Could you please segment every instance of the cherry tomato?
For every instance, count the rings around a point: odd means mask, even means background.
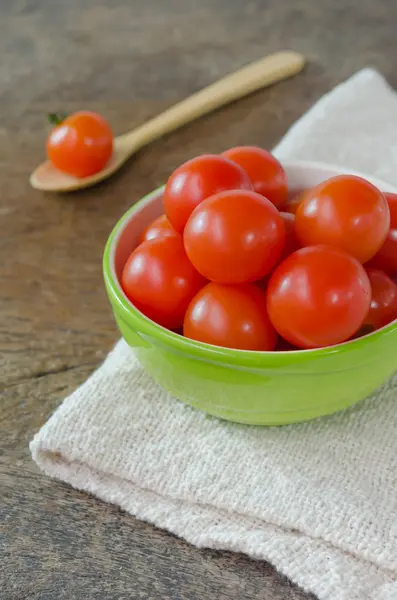
[[[297,211],[298,208],[304,199],[308,190],[301,190],[303,191],[297,193],[290,198],[287,202],[283,209],[284,212],[290,213],[295,215]]]
[[[277,159],[269,152],[259,147],[247,146],[241,146],[232,148],[221,154],[240,165],[247,173],[252,183],[254,191],[264,196],[280,209],[286,202],[288,194],[287,177],[283,168]]]
[[[245,284],[237,286],[227,286],[215,283],[209,283],[197,293],[191,302],[186,313],[184,323],[184,335],[189,338],[214,345],[244,350],[273,350],[277,341],[277,335],[267,316],[265,292],[253,284]]]
[[[203,200],[216,193],[227,190],[239,189],[252,190],[252,185],[246,172],[237,164],[222,156],[208,154],[194,158],[186,162],[174,171],[168,180],[164,193],[164,206],[165,212],[173,228],[178,232],[182,232],[191,213]]]
[[[144,241],[161,237],[166,237],[178,235],[172,227],[167,218],[166,215],[163,214],[150,223],[143,231],[140,237],[140,244]]]
[[[366,269],[371,286],[371,302],[369,311],[364,322],[364,326],[372,326],[373,329],[378,329],[386,325],[397,318],[397,286],[386,274],[381,271],[373,269]]]
[[[358,259],[361,263],[365,263],[375,255],[381,247],[386,237],[390,223],[390,212],[384,195],[373,185],[360,177],[348,175],[344,175],[331,178],[306,193],[303,201],[298,208],[296,215],[296,233],[301,246],[308,246],[320,244],[325,244],[337,247],[351,254]]]
[[[194,211],[187,222],[184,232],[184,243],[187,254],[192,263],[203,276],[218,283],[235,284],[258,280],[268,273],[277,263],[281,256],[285,241],[285,229],[282,217],[273,204],[262,196],[254,192],[237,190],[219,193],[203,201]]]
[[[390,212],[390,227],[385,241],[383,245],[377,253],[367,265],[371,267],[382,270],[392,277],[397,277],[397,194],[386,193],[384,194],[388,204]]]
[[[267,307],[271,322],[281,336],[292,344],[301,348],[313,348],[333,345],[349,339],[362,325],[369,309],[371,294],[369,279],[362,265],[353,257],[340,249],[328,246],[313,246],[298,250],[277,266],[270,279],[267,292]]]
[[[297,238],[295,228],[295,215],[291,213],[285,212],[280,212],[280,216],[282,217],[284,223],[286,236],[285,241],[284,249],[282,255],[282,259],[285,258],[300,248]]]
[[[185,313],[189,303],[198,290],[205,284],[205,280],[195,269],[189,261],[185,253],[181,236],[169,236],[145,241],[134,250],[127,261],[122,274],[121,282],[123,290],[131,302],[146,316],[162,326],[172,329],[176,329],[182,326]]]
[[[113,147],[113,135],[110,127],[103,117],[96,113],[85,111],[77,112],[66,118],[53,128],[48,137],[46,146],[48,158],[57,169],[78,178],[82,178],[97,173],[104,168],[112,155]]]

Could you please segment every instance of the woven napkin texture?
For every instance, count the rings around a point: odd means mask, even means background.
[[[31,442],[32,457],[45,473],[117,505],[133,515],[168,530],[195,545],[241,552],[269,562],[307,591],[314,592],[320,600],[397,600],[397,376],[370,398],[347,411],[311,422],[276,428],[265,428],[237,425],[211,418],[173,398],[150,379],[139,365],[131,349],[121,340],[94,374],[59,407]],[[380,74],[371,69],[364,69],[326,95],[291,128],[274,152],[281,159],[307,159],[337,164],[372,174],[397,185],[397,96]]]

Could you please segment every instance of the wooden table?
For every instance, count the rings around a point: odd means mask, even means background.
[[[30,458],[28,442],[66,394],[72,392],[101,362],[118,336],[102,284],[101,257],[105,239],[118,217],[137,199],[164,181],[171,169],[189,157],[204,152],[218,152],[232,145],[248,143],[271,147],[318,97],[360,68],[370,64],[378,68],[396,85],[397,4],[391,0],[329,0],[271,1],[259,0],[98,0],[0,0],[0,244],[0,337],[2,398],[0,408],[0,499],[2,532],[0,582],[0,600],[117,599],[171,599],[176,600],[233,599],[302,600],[312,598],[279,576],[270,566],[239,555],[197,549],[118,510],[40,474]],[[120,134],[220,76],[270,52],[288,47],[305,53],[310,63],[303,74],[256,94],[203,119],[146,148],[112,180],[86,192],[67,196],[43,195],[29,188],[28,174],[43,157],[46,131],[45,115],[48,111],[90,108],[102,112]]]

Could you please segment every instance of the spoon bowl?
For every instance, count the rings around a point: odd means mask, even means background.
[[[86,188],[92,186],[109,177],[118,170],[128,159],[132,153],[126,145],[123,135],[114,139],[113,152],[111,157],[105,168],[91,176],[80,178],[74,177],[55,168],[51,162],[47,160],[39,165],[32,173],[30,177],[30,183],[33,188],[48,192],[68,192]]]

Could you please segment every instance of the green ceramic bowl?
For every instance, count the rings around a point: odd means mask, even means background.
[[[315,418],[341,410],[363,399],[389,378],[397,368],[397,320],[376,332],[356,340],[323,349],[282,352],[255,352],[221,348],[186,339],[159,326],[147,318],[134,307],[123,293],[119,281],[123,267],[130,253],[137,243],[140,233],[147,224],[163,212],[162,203],[163,188],[159,188],[129,209],[112,230],[105,249],[103,265],[106,288],[116,321],[123,337],[136,352],[138,359],[149,374],[162,386],[177,398],[212,415],[232,421],[256,425],[281,425]],[[285,165],[290,187],[293,192],[315,185],[331,176],[352,171],[315,163],[291,163]],[[397,193],[397,189],[372,177],[356,173],[370,180],[382,190]]]

